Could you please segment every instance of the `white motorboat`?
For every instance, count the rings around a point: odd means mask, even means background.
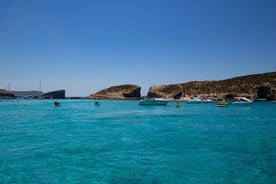
[[[167,105],[169,101],[169,100],[158,98],[153,98],[143,97],[141,101],[140,99],[139,105]]]
[[[253,101],[248,99],[244,97],[239,97],[235,99],[237,100],[232,103],[234,105],[251,105]]]
[[[192,97],[190,100],[189,99],[187,103],[193,104],[197,104],[202,103],[202,100],[201,99]]]
[[[212,103],[213,101],[208,99],[206,100],[202,100],[202,103]]]

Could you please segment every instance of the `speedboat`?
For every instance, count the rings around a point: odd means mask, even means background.
[[[244,106],[249,105],[251,105],[253,101],[248,99],[244,97],[239,97],[235,99],[237,100],[232,103],[234,105],[239,105],[243,106],[244,104]]]
[[[202,100],[202,103],[212,103],[212,100],[208,99],[206,100]]]
[[[158,98],[156,98],[152,97],[154,98],[144,97],[140,100],[139,105],[167,105],[169,101],[169,100]]]
[[[197,104],[202,103],[202,100],[198,98],[193,98],[193,96],[190,100],[189,99],[187,103],[193,104]]]

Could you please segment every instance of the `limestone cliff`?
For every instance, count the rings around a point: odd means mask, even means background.
[[[58,91],[53,91],[45,93],[39,97],[50,99],[64,99],[65,97],[65,90],[56,90]]]
[[[269,100],[275,100],[276,96],[276,72],[270,72],[272,73],[267,73],[251,75],[244,76],[218,81],[194,81],[185,83],[177,84],[165,85],[151,86],[147,96],[165,98],[169,99],[173,99],[176,94],[182,94],[182,98],[185,97],[191,97],[191,96],[203,98],[216,99],[224,99],[229,97],[238,96],[246,96],[252,98],[265,98]]]
[[[0,98],[15,98],[15,94],[9,91],[2,89],[0,89]]]
[[[102,90],[94,94],[92,94],[87,98],[96,99],[138,99],[142,96],[140,95],[141,87],[136,85],[135,85],[127,84],[125,85],[113,86],[109,88]]]

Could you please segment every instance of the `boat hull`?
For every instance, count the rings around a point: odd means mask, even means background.
[[[199,104],[203,102],[201,99],[195,98],[193,98],[187,101],[189,102],[186,103],[191,104]]]

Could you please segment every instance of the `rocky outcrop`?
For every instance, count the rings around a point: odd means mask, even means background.
[[[15,98],[15,94],[9,91],[2,89],[0,89],[0,98]]]
[[[46,93],[45,93],[39,97],[42,97],[40,98],[53,99],[64,99],[65,97],[65,90],[56,90],[58,91],[53,91]]]
[[[177,84],[165,85],[151,86],[147,96],[172,99],[182,92],[182,97],[192,97],[190,96],[198,97],[203,99],[206,98],[215,100],[218,99],[224,99],[228,97],[245,96],[251,98],[265,98],[269,100],[275,100],[276,82],[276,72],[270,72],[272,73],[267,73],[251,75],[233,78],[225,80],[217,81],[194,81],[185,83]]]
[[[96,99],[138,99],[141,97],[140,90],[141,92],[141,87],[136,85],[127,84],[125,85],[114,86],[100,91],[94,94],[92,94],[87,98]]]

